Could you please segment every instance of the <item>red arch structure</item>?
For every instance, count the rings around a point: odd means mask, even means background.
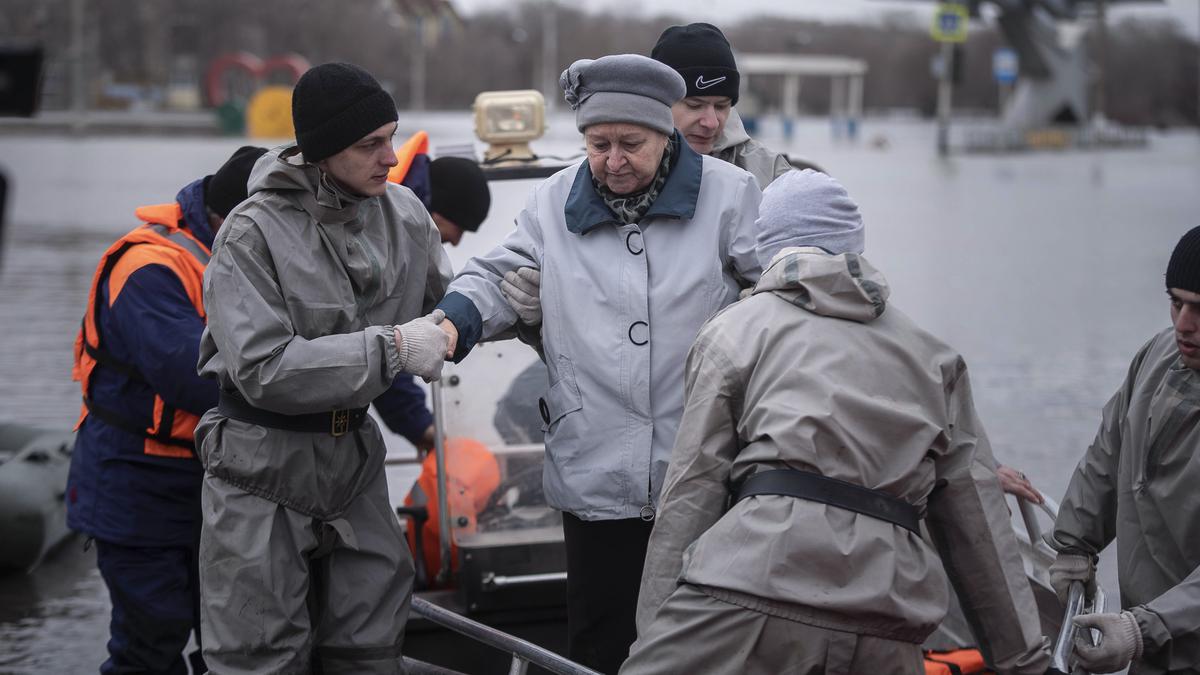
[[[295,54],[283,54],[270,57],[264,61],[255,55],[247,52],[233,52],[220,55],[211,62],[205,78],[205,91],[211,106],[218,107],[227,101],[227,96],[222,84],[227,72],[240,70],[257,82],[264,82],[270,74],[279,71],[288,71],[292,84],[311,67],[309,63],[303,56]]]

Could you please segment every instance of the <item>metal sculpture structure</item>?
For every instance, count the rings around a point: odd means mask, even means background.
[[[1147,3],[1161,0],[962,0],[972,17],[979,17],[980,6],[986,3],[998,9],[998,24],[1006,40],[1016,53],[1019,61],[1019,76],[1015,89],[1002,114],[1003,127],[1013,130],[1031,130],[1058,124],[1084,125],[1091,117],[1088,90],[1092,82],[1085,40],[1086,28],[1075,23],[1084,8],[1097,12],[1103,27],[1105,6],[1132,2]]]

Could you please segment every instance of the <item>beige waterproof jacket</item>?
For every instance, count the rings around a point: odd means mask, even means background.
[[[1118,574],[1122,607],[1133,612],[1142,631],[1144,654],[1131,673],[1200,673],[1200,374],[1182,364],[1171,328],[1153,337],[1135,356],[1122,386],[1105,406],[1098,435],[1078,465],[1060,509],[1053,536],[1058,550],[1096,554],[1117,539]]]
[[[436,228],[420,201],[406,188],[389,184],[386,196],[347,202],[320,183],[317,167],[303,162],[295,145],[273,150],[258,161],[250,178],[250,197],[231,212],[218,234],[203,286],[208,322],[200,343],[199,373],[216,378],[223,390],[237,393],[253,406],[291,415],[367,406],[390,386],[400,369],[392,326],[428,313],[442,296],[450,280],[450,267]],[[207,471],[236,487],[319,519],[337,518],[382,468],[385,446],[371,417],[357,432],[336,436],[263,427],[222,416],[216,408],[205,414],[195,432],[198,454]]]
[[[864,258],[851,254],[830,256],[815,248],[787,248],[777,256],[748,298],[720,312],[703,327],[687,361],[685,409],[664,486],[659,517],[650,540],[637,616],[639,632],[645,632],[659,607],[679,581],[701,586],[720,599],[816,626],[919,643],[937,626],[948,608],[947,570],[951,572],[963,607],[999,672],[1042,673],[1048,664],[1033,597],[1025,576],[987,440],[975,412],[965,364],[959,355],[887,303],[887,282]],[[757,472],[783,468],[808,471],[875,489],[914,504],[923,514],[939,550],[906,528],[843,509],[785,496],[753,496],[724,511],[729,487]]]
[[[735,108],[731,110],[722,133],[715,143],[710,154],[714,157],[735,165],[753,174],[760,189],[764,189],[778,176],[794,168],[785,154],[775,152],[749,137]]]

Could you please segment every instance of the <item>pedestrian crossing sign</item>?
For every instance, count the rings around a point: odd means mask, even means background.
[[[969,16],[965,5],[954,3],[940,3],[936,11],[931,29],[931,34],[936,41],[941,42],[961,43],[966,41]]]

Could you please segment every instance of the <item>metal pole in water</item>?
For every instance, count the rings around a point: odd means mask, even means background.
[[[949,42],[941,42],[941,70],[938,88],[938,99],[937,104],[938,118],[937,147],[939,156],[946,156],[949,152],[949,132],[951,108],[952,82],[952,75],[954,52],[953,45]]]
[[[412,49],[410,67],[410,109],[420,111],[425,109],[426,70],[425,35],[426,29],[423,17],[417,16],[414,20]]]
[[[86,89],[85,32],[86,0],[74,0],[71,5],[72,98],[71,105],[73,113],[72,128],[77,133],[81,133],[85,127],[86,101]]]
[[[1096,4],[1097,12],[1097,46],[1095,92],[1093,119],[1106,120],[1106,86],[1105,78],[1108,46],[1106,10],[1106,0],[1098,0]]]
[[[557,45],[558,41],[557,18],[558,7],[556,0],[547,0],[542,16],[541,83],[539,87],[542,91],[546,106],[545,111],[549,113],[555,110],[560,95],[557,83],[558,71]]]

